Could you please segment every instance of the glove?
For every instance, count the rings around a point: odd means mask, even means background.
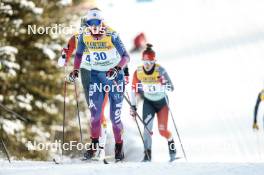
[[[259,127],[257,123],[255,121],[253,124],[253,130],[259,130]]]
[[[62,54],[58,61],[58,66],[61,67],[65,66],[66,64],[66,54],[63,48]]]
[[[74,82],[77,77],[78,79],[79,74],[79,70],[76,69],[74,70],[69,74],[68,79],[69,82],[72,83]]]
[[[106,72],[106,78],[109,80],[113,80],[117,77],[118,73],[121,69],[119,66],[115,66],[117,67],[111,68]]]
[[[125,81],[125,85],[129,84],[129,70],[127,66],[123,69],[124,71],[124,75],[125,77],[124,76]]]
[[[158,76],[158,80],[162,85],[166,85],[167,81],[164,76]]]
[[[137,113],[137,110],[136,105],[135,107],[134,105],[130,107],[130,114],[132,117],[136,117]]]

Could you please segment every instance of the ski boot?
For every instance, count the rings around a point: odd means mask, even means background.
[[[174,161],[176,158],[176,149],[174,140],[173,139],[170,141],[168,141],[168,145],[170,158],[170,161]]]
[[[116,162],[121,161],[124,159],[123,145],[123,141],[122,143],[116,143],[115,146],[115,158]]]
[[[105,158],[105,152],[104,147],[100,146],[99,146],[95,153],[93,158],[91,159],[96,160],[100,161],[98,160],[104,160]]]
[[[95,154],[96,150],[97,152],[99,142],[98,138],[92,138],[92,141],[89,148],[84,154],[84,160],[89,160],[93,158]]]
[[[144,151],[144,157],[142,161],[143,162],[150,162],[151,160],[151,149],[148,149]]]
[[[104,148],[106,143],[107,135],[107,129],[105,124],[102,124],[101,131],[101,136],[99,138],[99,147],[97,148],[100,148],[96,150],[95,155],[93,159],[96,160],[101,160],[105,159],[105,150]]]

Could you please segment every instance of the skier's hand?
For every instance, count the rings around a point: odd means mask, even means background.
[[[158,81],[159,81],[161,85],[166,85],[167,81],[163,75],[162,76],[158,76]]]
[[[125,81],[125,85],[128,85],[129,83],[129,76],[126,76],[124,77]]]
[[[129,84],[129,70],[127,66],[123,69],[124,71],[124,73],[125,85]]]
[[[117,77],[118,73],[121,69],[121,68],[117,66],[113,68],[110,68],[106,73],[106,78],[109,80],[113,80]]]
[[[78,79],[79,74],[79,70],[76,69],[74,70],[69,74],[68,79],[69,82],[72,83],[74,82],[77,77]]]
[[[130,109],[130,115],[135,118],[137,114],[137,110],[136,106],[131,106]]]
[[[259,130],[259,127],[257,123],[255,121],[253,124],[253,130]]]
[[[61,67],[66,66],[66,53],[63,48],[62,53],[61,57],[58,59],[58,66]]]

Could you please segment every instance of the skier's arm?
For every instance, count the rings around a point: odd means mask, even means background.
[[[112,42],[117,50],[119,54],[121,57],[121,59],[119,63],[118,62],[118,66],[122,68],[122,69],[125,68],[130,59],[130,58],[124,46],[124,45],[121,40],[117,33],[114,32],[112,35]]]
[[[258,110],[261,100],[261,93],[259,93],[255,106],[254,113],[254,123],[257,123],[257,118]]]
[[[68,47],[63,49],[66,54],[66,64],[69,62],[73,52],[75,50],[76,44],[75,42],[76,38],[75,37],[77,36],[73,35],[68,42],[67,46]]]
[[[74,63],[74,69],[79,69],[80,67],[81,62],[84,50],[85,50],[85,45],[83,41],[83,34],[80,34],[78,40],[78,44],[75,56]]]
[[[160,67],[160,68],[159,72],[160,70],[160,75],[162,75],[166,83],[165,82],[165,86],[167,87],[167,90],[172,91],[174,90],[174,86],[166,70],[162,67]]]

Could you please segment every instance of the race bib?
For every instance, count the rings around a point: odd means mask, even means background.
[[[92,52],[86,57],[86,61],[90,63],[92,67],[92,69],[99,70],[108,70],[113,67],[120,61],[120,57],[116,49],[111,49],[113,50],[105,51],[100,51]]]
[[[164,92],[164,88],[159,84],[143,84],[143,90],[144,92],[152,94],[160,92]]]

